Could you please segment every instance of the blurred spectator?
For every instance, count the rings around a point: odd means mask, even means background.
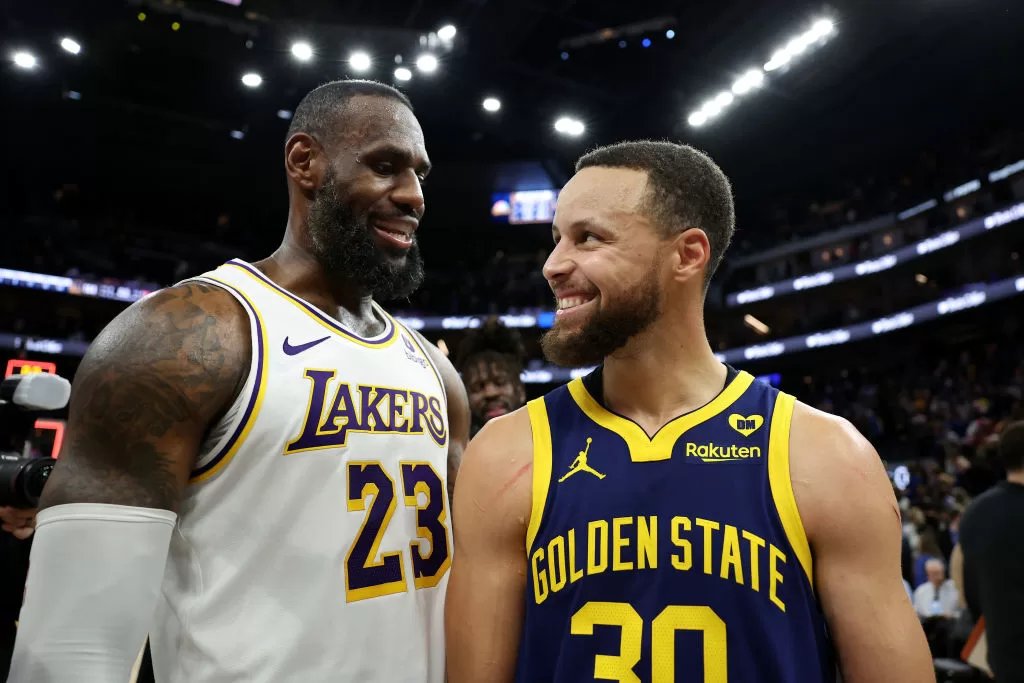
[[[959,611],[959,595],[957,587],[952,580],[946,578],[946,565],[941,559],[933,557],[926,562],[927,581],[918,587],[913,594],[913,601],[915,609],[921,618],[938,617],[953,618]]]
[[[506,328],[496,317],[491,317],[480,327],[468,333],[457,349],[455,364],[466,386],[473,423],[471,433],[475,434],[487,421],[511,412],[523,406],[526,400],[526,392],[520,376],[525,362],[525,348],[517,330]]]

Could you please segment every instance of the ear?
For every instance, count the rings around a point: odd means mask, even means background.
[[[692,280],[703,282],[703,277],[710,259],[710,244],[706,233],[698,228],[688,228],[675,237],[673,244],[672,278],[675,282],[684,282]]]
[[[305,193],[312,193],[319,187],[323,172],[323,161],[325,156],[319,142],[307,133],[300,132],[295,134],[286,142],[285,157],[285,163],[286,173],[290,181],[299,189]]]

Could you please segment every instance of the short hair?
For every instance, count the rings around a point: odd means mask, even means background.
[[[999,458],[1003,467],[1009,472],[1014,472],[1024,470],[1024,420],[1011,423],[1004,428],[999,438]]]
[[[526,356],[526,352],[521,336],[517,330],[507,328],[497,317],[491,316],[480,327],[470,331],[458,346],[455,361],[456,368],[464,377],[471,368],[480,363],[503,365],[517,380],[522,369]]]
[[[350,100],[357,96],[363,95],[384,97],[396,100],[414,112],[413,105],[407,96],[392,86],[369,80],[350,79],[331,81],[317,87],[304,96],[296,108],[286,135],[286,141],[299,132],[304,132],[325,141],[338,114]]]
[[[944,571],[946,567],[945,562],[941,558],[935,557],[931,557],[926,561],[925,566],[926,570],[930,566],[936,566],[936,565]]]
[[[721,262],[735,230],[735,209],[730,181],[718,165],[705,153],[691,146],[664,141],[641,140],[623,142],[594,149],[577,160],[576,172],[589,167],[626,168],[646,172],[648,180],[645,200],[640,209],[654,218],[667,236],[695,227],[702,229],[707,235],[711,250],[704,281],[705,289]]]

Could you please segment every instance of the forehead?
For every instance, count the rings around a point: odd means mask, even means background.
[[[412,111],[402,103],[392,98],[374,95],[356,95],[349,100],[337,121],[339,137],[346,146],[359,149],[388,145],[402,148],[422,158],[427,158],[423,133],[419,123]]]
[[[504,381],[511,381],[511,373],[507,363],[497,359],[485,359],[470,363],[465,371],[467,381],[487,380]]]
[[[632,214],[636,213],[644,195],[647,177],[644,171],[623,168],[589,167],[581,170],[568,182],[559,195],[556,208],[556,222],[560,223],[577,220],[585,216],[612,217],[621,214]]]

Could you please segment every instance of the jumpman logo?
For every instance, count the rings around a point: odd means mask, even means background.
[[[604,479],[606,475],[598,472],[592,468],[587,463],[587,456],[592,440],[588,436],[585,450],[578,452],[578,456],[573,462],[568,472],[558,480],[559,484],[575,473],[583,471],[592,474],[600,479]]]

